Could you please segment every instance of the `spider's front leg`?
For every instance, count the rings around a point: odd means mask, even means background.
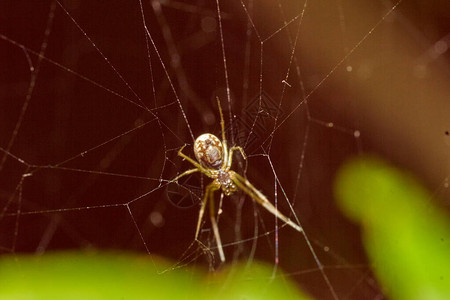
[[[210,214],[211,222],[217,245],[221,261],[224,262],[225,258],[218,229],[217,223],[215,219],[214,210],[214,202],[213,195],[214,197],[214,192],[220,188],[220,184],[215,181],[211,182],[206,188],[201,207],[199,213],[196,231],[195,236],[195,240],[201,243],[198,239],[198,234],[199,236],[202,221],[205,209],[209,199],[210,205]]]
[[[236,185],[239,188],[243,191],[259,204],[275,216],[291,227],[300,232],[304,231],[300,226],[281,213],[267,198],[246,179],[237,173],[233,171],[229,171],[230,177]]]
[[[210,194],[209,204],[210,206],[210,217],[213,231],[216,241],[217,247],[221,261],[225,263],[225,256],[224,254],[222,245],[219,231],[215,216],[216,210],[215,212],[214,197],[214,192],[213,190]]]
[[[195,240],[197,240],[200,231],[202,219],[204,214],[204,211],[206,207],[208,201],[212,196],[214,192],[220,188],[220,185],[215,181],[214,181],[208,185],[205,190],[205,194],[204,195],[199,213],[198,219],[195,236]]]

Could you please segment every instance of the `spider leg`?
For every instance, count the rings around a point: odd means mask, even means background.
[[[278,210],[268,199],[247,180],[237,173],[233,171],[229,171],[231,178],[238,188],[242,190],[254,200],[275,216],[291,227],[300,232],[304,231],[302,228],[280,212]]]
[[[226,142],[225,130],[225,126],[223,114],[220,101],[218,97],[217,96],[217,100],[220,116],[221,122],[220,120],[221,125],[222,137],[222,144],[225,140]]]
[[[216,98],[219,110],[220,116],[221,129],[222,139],[223,158],[223,162],[222,166],[224,166],[228,165],[228,159],[229,159],[227,142],[225,132],[225,124],[223,114],[219,97]]]
[[[232,159],[233,153],[235,150],[239,150],[241,154],[245,161],[247,158],[247,157],[242,147],[238,146],[234,146],[230,148],[228,157],[227,162],[225,168],[227,170],[229,170],[231,167],[232,163]]]
[[[205,192],[202,203],[199,213],[198,219],[195,236],[195,240],[198,240],[198,236],[200,231],[202,220],[204,214],[205,208],[209,199],[210,199],[214,191],[220,188],[220,185],[214,181],[208,185],[205,190]]]
[[[204,168],[197,162],[183,153],[182,152],[183,149],[185,148],[186,144],[180,148],[177,155],[188,161],[195,166],[198,170],[199,171],[203,173],[209,177],[211,177],[211,173],[206,169]],[[178,178],[180,177],[182,176],[178,176]],[[190,171],[189,169],[187,172]],[[190,174],[189,172],[188,174]],[[185,175],[187,175],[186,173]]]
[[[195,169],[190,169],[184,172],[168,182],[169,183],[177,182],[177,180],[184,176],[197,172],[201,171],[197,168],[193,168]]]
[[[214,194],[214,190],[211,190],[210,195],[209,203],[210,213],[211,222],[218,250],[221,261],[224,262],[225,258],[222,245],[220,236],[217,223],[216,220],[215,215]]]

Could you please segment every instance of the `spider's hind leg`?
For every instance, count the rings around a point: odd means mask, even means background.
[[[230,148],[229,152],[226,166],[226,170],[229,170],[231,168],[232,162],[233,153],[235,150],[239,150],[244,160],[248,159],[242,147],[238,146],[234,146]]]
[[[199,169],[201,172],[206,173],[207,173],[205,169],[197,162],[195,161],[191,158],[183,153],[182,151],[186,146],[186,144],[185,143],[178,151],[178,156],[179,156],[188,161]]]
[[[223,114],[221,105],[219,97],[216,98],[219,110],[220,118],[221,127],[222,141],[223,143],[225,140],[225,145],[226,143],[225,128],[225,124]]]

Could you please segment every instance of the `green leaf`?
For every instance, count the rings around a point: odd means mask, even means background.
[[[350,218],[361,225],[364,244],[374,270],[387,293],[394,299],[450,299],[450,225],[447,216],[432,204],[432,197],[420,184],[408,175],[393,168],[381,161],[373,158],[366,158],[352,161],[343,168],[337,177],[335,190],[339,205],[345,214]]]
[[[227,267],[222,271],[210,273],[198,269],[187,267],[172,270],[167,262],[148,256],[112,253],[86,253],[62,252],[35,256],[5,256],[0,259],[0,299],[43,299],[47,300],[58,299],[237,299],[309,299],[296,288],[294,284],[284,277],[281,272],[277,272],[275,278],[271,278],[273,268],[257,263],[248,268],[244,265],[235,265]]]

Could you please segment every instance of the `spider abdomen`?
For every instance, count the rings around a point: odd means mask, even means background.
[[[213,134],[206,133],[201,135],[195,140],[194,147],[194,153],[197,160],[204,167],[210,169],[218,169],[222,166],[223,160],[223,147],[221,141]]]

